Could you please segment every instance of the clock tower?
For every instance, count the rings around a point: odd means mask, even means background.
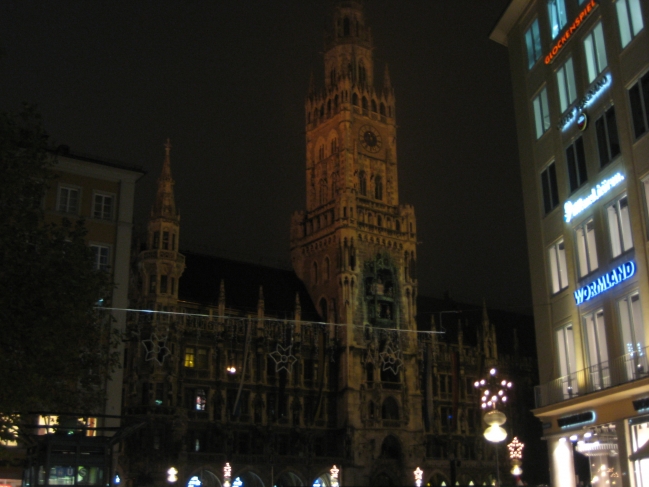
[[[357,433],[348,433],[355,452],[370,440],[379,447],[387,441],[389,450],[395,452],[400,445],[422,444],[421,395],[417,376],[416,297],[416,222],[413,206],[399,204],[397,146],[394,92],[386,65],[381,85],[375,81],[372,33],[366,24],[361,1],[342,1],[337,4],[325,41],[324,66],[324,87],[311,80],[305,106],[306,138],[306,210],[294,213],[291,224],[291,256],[294,270],[306,286],[323,320],[335,326],[330,327],[339,349],[340,362],[338,423]],[[378,451],[366,459],[354,457],[354,463],[367,475],[368,464],[358,464],[380,456]],[[380,383],[393,383],[391,387],[373,386]]]

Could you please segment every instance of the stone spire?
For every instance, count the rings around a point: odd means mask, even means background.
[[[175,182],[171,176],[170,158],[171,144],[169,138],[164,145],[165,149],[165,157],[162,170],[157,182],[157,192],[155,201],[151,211],[151,218],[164,218],[174,220],[179,220],[179,216],[175,206],[174,189]]]

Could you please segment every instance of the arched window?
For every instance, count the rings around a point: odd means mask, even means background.
[[[363,97],[362,100],[362,108],[365,110],[369,109],[368,108],[368,101],[366,97]]]
[[[382,406],[382,419],[387,420],[399,420],[399,407],[397,402],[395,398],[390,396],[385,399]]]
[[[371,109],[373,112],[377,112],[377,106],[376,101],[372,99],[371,102]]]
[[[321,298],[319,304],[319,309],[321,317],[324,322],[328,322],[328,312],[327,301],[325,298]]]
[[[365,84],[366,80],[366,72],[365,67],[362,61],[359,64],[359,83],[361,84]]]
[[[331,100],[328,100],[327,103],[327,116],[328,118],[331,117]]]
[[[324,179],[320,181],[320,189],[319,187],[320,192],[319,197],[320,195],[319,201],[320,205],[325,204],[327,200],[327,183]]]
[[[321,161],[325,156],[325,148],[323,143],[319,148],[318,151],[318,160]]]
[[[324,104],[320,106],[320,112],[319,114],[320,118],[323,118],[324,116]]]
[[[328,282],[330,277],[330,261],[328,257],[325,257],[324,261],[323,276],[323,282]]]
[[[337,112],[338,108],[339,101],[339,97],[337,93],[334,98],[334,112]]]
[[[314,283],[317,284],[318,282],[318,267],[317,262],[313,262],[312,267],[312,278]]]
[[[357,93],[353,93],[352,96],[352,104],[356,106],[358,106],[358,97]]]
[[[331,153],[334,154],[337,152],[337,138],[335,138],[331,140]]]
[[[384,199],[383,198],[383,189],[382,180],[381,176],[376,176],[375,179],[375,199],[380,200]]]
[[[350,34],[350,21],[348,17],[345,17],[343,21],[343,36],[349,36]]]
[[[367,182],[366,175],[364,171],[359,172],[359,193],[364,196],[366,196],[367,192]]]
[[[386,114],[385,110],[385,106],[384,103],[381,103],[379,107],[380,113],[380,115],[385,116]]]

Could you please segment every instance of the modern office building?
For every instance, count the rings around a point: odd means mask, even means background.
[[[649,135],[649,3],[645,0],[512,0],[491,33],[491,39],[508,47],[513,87],[528,240],[540,377],[534,413],[543,424],[551,464],[552,486],[571,486],[580,481],[594,485],[649,486],[649,410],[649,366],[647,358],[649,307]]]

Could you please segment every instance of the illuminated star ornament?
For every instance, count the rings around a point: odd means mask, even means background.
[[[384,351],[379,354],[381,359],[382,367],[383,371],[391,370],[395,375],[398,373],[403,362],[400,356],[400,351],[393,350],[391,345],[387,345]]]
[[[420,487],[422,483],[423,479],[423,470],[421,470],[418,466],[417,469],[413,472],[415,479],[415,486]]]
[[[522,460],[522,453],[524,446],[524,444],[520,442],[518,438],[514,437],[511,443],[507,444],[509,451],[510,455],[510,459],[515,460]]]
[[[163,339],[159,339],[154,332],[149,339],[141,341],[147,352],[145,358],[146,361],[156,360],[159,365],[163,365],[165,358],[171,354],[170,350],[166,345],[167,336]]]
[[[289,347],[284,347],[278,343],[276,350],[268,354],[274,361],[276,365],[276,373],[283,369],[290,373],[293,365],[296,361],[296,357],[292,353],[292,345],[287,346]]]

